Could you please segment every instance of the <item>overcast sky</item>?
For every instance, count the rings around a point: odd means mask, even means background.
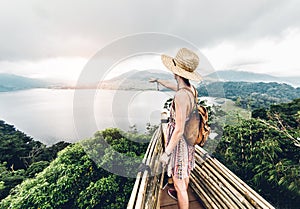
[[[189,1],[161,0],[144,1],[138,0],[132,1],[118,0],[101,1],[97,0],[81,1],[68,0],[58,1],[21,0],[2,1],[0,9],[0,72],[11,73],[38,78],[43,78],[76,80],[86,63],[101,49],[118,39],[132,34],[150,32],[169,34],[179,37],[194,44],[209,61],[215,70],[225,70],[230,69],[264,73],[280,76],[300,76],[300,63],[298,57],[300,53],[300,0],[294,0],[212,0],[208,1],[202,0]],[[133,68],[132,63],[126,70]],[[170,51],[174,56],[176,51]],[[144,60],[145,66],[148,60]],[[150,63],[154,59],[149,59]]]

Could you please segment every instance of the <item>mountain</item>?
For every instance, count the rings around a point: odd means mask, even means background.
[[[129,90],[133,89],[138,90],[152,90],[156,89],[156,84],[154,83],[149,83],[149,79],[152,78],[159,78],[165,80],[169,80],[173,79],[173,75],[170,73],[166,73],[162,71],[147,70],[145,71],[131,70],[133,71],[130,71],[115,77],[109,80],[102,81],[100,85],[100,88],[105,89],[118,89]],[[161,85],[159,89],[164,89]]]
[[[272,82],[285,83],[290,84],[297,87],[300,86],[300,77],[279,77],[266,74],[257,73],[242,71],[226,70],[224,71],[218,71],[210,74],[204,77],[206,79],[204,80],[217,81],[215,80],[222,81],[237,81],[256,82]]]
[[[295,99],[300,98],[300,87],[296,88],[290,85],[285,83],[269,82],[260,82],[230,81],[222,82],[218,81],[220,82],[202,83],[197,87],[198,94],[203,96],[218,97],[230,99],[236,102],[236,104],[246,109],[250,108],[254,109],[259,108],[267,108],[271,105],[276,104],[289,102]]]
[[[136,80],[141,81],[139,80],[147,81],[148,83],[149,78],[157,78],[159,77],[161,79],[168,80],[173,78],[173,76],[171,73],[167,73],[163,71],[153,70],[147,70],[143,71],[135,70],[131,70],[131,71],[124,73],[109,80],[110,81],[122,80],[125,79]]]
[[[0,92],[10,91],[27,89],[34,88],[44,88],[49,86],[51,84],[48,82],[36,79],[29,78],[12,74],[8,74],[2,73],[4,74],[0,74]]]
[[[137,90],[152,90],[156,89],[156,83],[150,83],[147,81],[151,78],[159,78],[163,80],[173,80],[175,83],[172,72],[168,73],[163,71],[151,70],[142,71],[136,70],[132,70],[122,74],[111,79],[102,81],[99,86],[102,89]],[[210,83],[218,81],[245,82],[249,82],[256,83],[261,82],[270,83],[268,82],[285,83],[291,85],[295,87],[300,87],[300,77],[278,77],[266,74],[255,73],[243,71],[225,70],[227,71],[218,71],[204,76],[205,83]],[[97,84],[87,84],[84,86],[80,86],[75,88],[97,88]],[[165,88],[160,85],[160,90],[165,90]]]

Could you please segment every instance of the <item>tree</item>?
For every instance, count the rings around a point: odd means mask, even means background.
[[[0,200],[4,198],[9,194],[10,190],[20,183],[25,179],[24,174],[25,171],[22,169],[15,171],[7,168],[7,163],[5,162],[1,164],[0,165]]]
[[[43,143],[36,141],[35,141],[30,137],[29,137],[22,132],[18,131],[11,125],[5,123],[4,121],[0,120],[0,145],[1,143],[0,152],[0,162],[7,162],[7,167],[9,167],[13,166],[15,170],[20,169],[24,169],[28,166],[27,165],[22,159],[23,157],[27,157],[34,147],[39,147]]]
[[[123,153],[125,155],[141,159],[147,147],[147,141],[149,141],[149,136],[121,132],[119,129],[105,129],[107,130],[97,132],[91,139],[87,139],[80,143],[76,143],[68,146],[63,150],[59,152],[57,158],[50,163],[44,170],[43,168],[48,162],[43,162],[33,163],[25,173],[32,178],[28,178],[11,190],[10,195],[0,202],[0,208],[11,208],[15,209],[24,208],[55,208],[59,209],[80,208],[114,208],[118,209],[125,208],[129,199],[134,182],[134,179],[118,176],[107,171],[101,167],[101,163],[111,165],[111,157],[116,157],[114,152]],[[97,153],[96,156],[99,155],[98,151],[103,152],[103,157],[96,163],[91,158],[92,153]],[[130,165],[135,162],[123,161],[123,163]],[[128,165],[128,171],[133,168]],[[133,140],[128,140],[129,136]],[[88,149],[90,153],[85,153]]]
[[[223,138],[219,144],[214,155],[222,162],[245,181],[252,186],[275,205],[285,208],[296,208],[300,203],[300,186],[299,173],[300,167],[299,163],[300,155],[300,147],[296,146],[286,133],[271,127],[269,124],[257,119],[243,120],[240,123],[234,126],[226,126],[224,132]]]

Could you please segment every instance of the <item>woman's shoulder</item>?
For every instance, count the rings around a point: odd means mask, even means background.
[[[174,99],[178,101],[178,100],[182,100],[185,101],[188,97],[187,90],[183,89],[179,89],[175,94]]]

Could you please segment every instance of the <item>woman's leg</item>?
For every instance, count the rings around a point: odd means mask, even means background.
[[[185,181],[185,183],[188,191],[189,180],[189,177],[188,177],[184,179]]]
[[[189,207],[189,202],[187,190],[188,188],[188,179],[190,178],[180,179],[179,179],[174,176],[173,177],[174,186],[177,192],[178,204],[180,209],[188,209]]]

